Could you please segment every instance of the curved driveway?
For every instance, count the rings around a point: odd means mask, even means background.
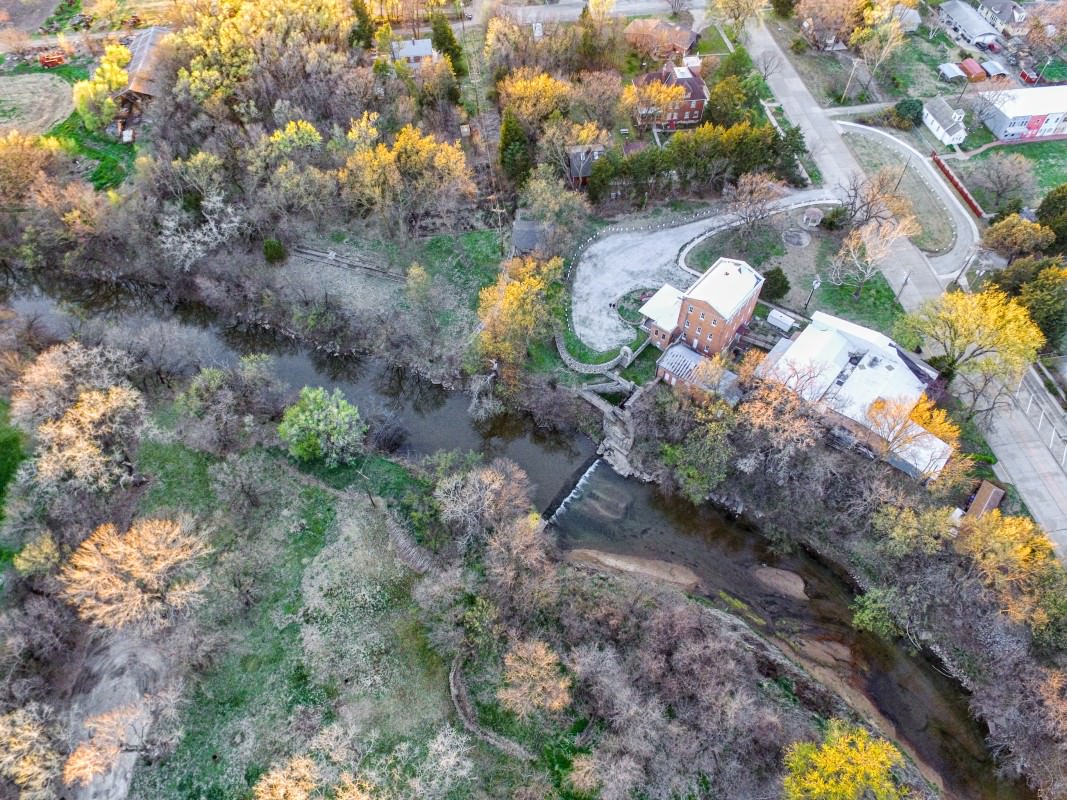
[[[620,320],[611,305],[625,294],[639,288],[657,288],[667,282],[683,290],[693,281],[693,275],[679,267],[679,254],[691,241],[737,225],[736,218],[728,213],[672,227],[646,231],[620,232],[608,235],[594,243],[585,251],[576,267],[573,279],[572,314],[575,332],[584,343],[599,350],[608,350],[633,340],[633,328]],[[837,203],[833,194],[821,189],[792,192],[774,205],[778,211],[819,203]]]

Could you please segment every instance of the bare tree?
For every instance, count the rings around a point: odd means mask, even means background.
[[[140,752],[143,748],[145,733],[149,720],[145,709],[130,705],[113,709],[89,719],[85,724],[91,736],[78,745],[67,759],[63,771],[63,781],[69,785],[87,786],[95,778],[111,770],[123,752]]]
[[[763,52],[756,58],[754,63],[756,69],[765,80],[780,71],[782,64],[782,60],[779,52],[767,50]]]
[[[1037,184],[1031,160],[1018,153],[1006,153],[995,151],[986,159],[972,165],[968,171],[971,182],[988,194],[992,208],[998,210],[1008,202],[1017,199],[1025,204],[1036,195]]]
[[[58,752],[53,714],[50,708],[38,703],[30,703],[25,706],[14,710],[0,716],[0,741],[3,745],[0,749],[0,775],[18,787],[17,796],[31,800],[44,800],[55,797],[54,786],[60,773],[61,759]]]
[[[691,0],[669,0],[669,4],[671,11],[675,16],[689,9],[691,5]]]
[[[745,23],[757,14],[763,4],[761,0],[715,0],[714,7],[716,12],[728,21],[732,26],[736,34],[741,35]]]
[[[851,224],[858,227],[873,221],[887,221],[894,216],[906,217],[911,213],[910,204],[899,190],[901,173],[895,169],[886,167],[880,170],[869,178],[859,173],[853,173],[845,184],[839,186],[844,196],[843,206]]]
[[[488,532],[530,509],[529,482],[525,473],[512,460],[496,459],[488,466],[447,476],[438,483],[433,495],[440,508],[441,518],[456,531],[462,548]]]
[[[728,211],[740,221],[739,232],[743,235],[749,235],[763,224],[773,211],[775,202],[785,195],[785,185],[765,172],[742,174],[728,194]]]
[[[560,712],[571,702],[570,679],[562,674],[559,657],[545,642],[534,640],[518,642],[510,648],[504,659],[504,686],[499,689],[497,694],[503,706],[524,719],[540,711]]]
[[[900,239],[919,233],[920,228],[913,215],[902,218],[885,221],[872,221],[850,231],[830,264],[828,279],[835,285],[855,286],[853,298],[858,300],[865,284],[879,273],[880,267]]]

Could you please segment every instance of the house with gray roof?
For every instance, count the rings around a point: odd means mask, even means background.
[[[924,124],[941,143],[948,145],[957,145],[963,142],[967,134],[964,124],[964,110],[954,109],[939,95],[924,103],[922,116]]]
[[[980,0],[977,10],[982,17],[997,29],[1009,35],[1014,35],[1023,33],[1024,24],[1027,18],[1027,12],[1016,0]]]
[[[973,44],[978,42],[987,43],[996,39],[999,35],[999,31],[973,7],[962,0],[947,0],[938,7],[938,13],[944,27],[957,34],[966,44]]]
[[[126,67],[128,79],[127,86],[118,93],[115,97],[133,101],[139,101],[154,97],[159,93],[159,66],[163,50],[161,46],[164,38],[171,32],[167,29],[156,25],[138,33],[131,42],[129,47],[131,58]]]

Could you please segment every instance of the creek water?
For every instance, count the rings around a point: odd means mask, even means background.
[[[185,309],[171,314],[165,304],[130,295],[59,297],[56,290],[20,287],[9,292],[8,303],[18,312],[34,315],[56,335],[65,336],[86,324],[138,326],[166,316],[197,334],[199,366],[230,364],[247,352],[273,355],[278,375],[296,388],[308,384],[340,389],[367,414],[387,413],[408,432],[402,451],[413,456],[454,449],[510,458],[524,468],[535,487],[534,500],[539,509],[555,509],[551,519],[564,549],[586,548],[671,562],[688,567],[700,577],[698,592],[724,603],[808,663],[831,672],[838,682],[873,709],[895,736],[939,776],[949,797],[965,800],[1029,800],[1034,796],[1020,783],[999,779],[983,742],[983,728],[969,717],[965,691],[922,655],[856,631],[849,626],[851,591],[832,571],[806,554],[777,555],[759,533],[707,508],[696,508],[682,499],[665,497],[652,486],[618,476],[605,463],[593,461],[594,444],[584,436],[569,437],[545,433],[527,415],[503,414],[486,423],[474,423],[467,414],[468,397],[448,391],[377,359],[330,359],[279,338],[224,328],[200,309]],[[803,579],[805,598],[776,589],[758,578],[761,566],[787,570]]]

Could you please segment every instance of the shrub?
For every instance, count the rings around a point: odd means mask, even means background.
[[[835,206],[824,214],[823,218],[820,223],[820,226],[827,230],[839,230],[847,223],[849,214],[843,206]]]
[[[278,263],[286,259],[287,253],[285,247],[278,239],[271,238],[265,240],[263,244],[263,252],[265,260],[270,264]]]
[[[789,293],[791,287],[787,277],[782,269],[778,267],[774,267],[764,274],[765,281],[760,293],[761,298],[768,301],[775,301],[780,299]]]
[[[905,98],[896,103],[893,110],[902,118],[908,120],[912,126],[916,126],[920,124],[922,120],[923,104],[919,99],[913,98]]]
[[[330,468],[353,461],[362,451],[366,426],[362,421],[357,407],[347,402],[340,390],[336,389],[330,395],[321,387],[304,387],[297,402],[286,410],[278,430],[280,437],[286,444],[291,455],[302,461],[314,461],[321,460]]]
[[[791,42],[790,49],[797,54],[801,54],[807,51],[808,47],[807,41],[803,38],[798,36]]]

